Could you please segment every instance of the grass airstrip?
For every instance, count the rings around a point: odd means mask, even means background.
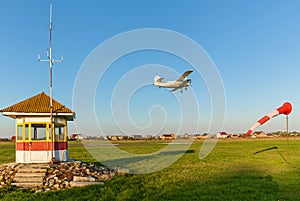
[[[138,174],[118,176],[111,180],[105,182],[104,186],[91,186],[39,193],[33,193],[29,190],[23,189],[16,189],[10,186],[0,189],[0,200],[7,200],[114,200],[223,200],[300,200],[300,139],[292,138],[287,139],[281,138],[276,138],[272,139],[229,139],[219,140],[212,152],[207,157],[202,160],[199,159],[199,152],[203,141],[194,141],[181,158],[171,165],[159,171],[146,174]],[[117,142],[119,148],[137,154],[152,152],[161,149],[164,145],[159,141],[138,141],[127,142]],[[74,158],[86,162],[96,163],[97,162],[81,144],[81,142],[69,142],[69,157]],[[0,143],[0,163],[14,162],[15,152],[14,143]],[[253,153],[263,151],[256,154]]]

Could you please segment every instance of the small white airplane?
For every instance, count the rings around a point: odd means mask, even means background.
[[[185,88],[186,91],[191,84],[191,79],[188,79],[187,76],[191,74],[194,71],[192,70],[188,70],[180,76],[180,78],[175,81],[171,81],[163,82],[161,81],[165,78],[162,78],[158,75],[154,77],[154,85],[159,87],[159,88],[163,87],[164,88],[174,88],[169,92],[177,91],[175,90],[180,89],[181,94],[183,92],[182,89],[183,88]]]

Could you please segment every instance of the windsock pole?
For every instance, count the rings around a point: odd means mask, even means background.
[[[289,161],[289,128],[288,119],[288,115],[286,115],[286,129],[287,143],[287,158]]]

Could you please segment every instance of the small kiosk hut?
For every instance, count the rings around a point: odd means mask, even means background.
[[[15,119],[16,123],[16,127],[15,131],[16,137],[16,163],[46,163],[54,161],[68,161],[67,128],[67,121],[73,121],[74,117],[74,113],[68,108],[53,99],[53,120],[51,124],[49,101],[50,103],[50,97],[43,92],[39,94],[16,104],[1,110],[0,111],[4,115]],[[52,132],[49,131],[52,127]]]

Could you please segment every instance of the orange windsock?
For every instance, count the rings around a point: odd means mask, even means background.
[[[255,129],[261,125],[262,125],[269,120],[274,117],[280,114],[290,115],[288,114],[290,114],[292,110],[292,106],[289,102],[285,102],[282,106],[271,112],[266,115],[257,121],[248,131],[244,136],[244,138],[247,138],[253,131]]]
[[[279,114],[283,114],[288,115],[290,114],[292,110],[292,106],[289,102],[285,102],[282,106],[277,109],[279,112]]]

